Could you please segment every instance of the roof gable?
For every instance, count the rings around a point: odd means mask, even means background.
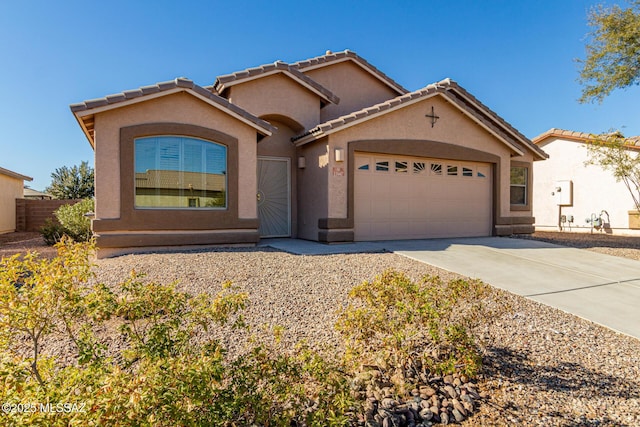
[[[227,89],[235,85],[245,83],[252,80],[269,76],[280,73],[288,77],[322,99],[324,104],[331,103],[335,104],[339,103],[339,98],[329,90],[288,64],[281,61],[277,61],[272,64],[268,64],[225,75],[218,76],[213,86],[214,90],[223,95]]]
[[[435,96],[441,96],[505,144],[514,152],[519,155],[523,155],[522,147],[525,147],[534,153],[535,157],[543,160],[549,156],[495,113],[467,92],[455,82],[450,79],[446,79],[418,90],[326,122],[321,124],[299,136],[294,137],[293,141],[298,145],[303,145],[333,133],[341,131],[350,127],[381,116]]]
[[[98,113],[177,93],[182,92],[188,93],[203,101],[209,105],[222,111],[252,127],[263,136],[269,136],[275,131],[275,127],[237,106],[232,104],[227,100],[185,78],[177,78],[171,81],[163,82],[111,95],[101,98],[86,101],[71,105],[70,108],[83,130],[90,143],[94,147],[94,116]]]
[[[290,64],[290,66],[304,72],[346,61],[351,61],[357,65],[378,80],[392,89],[400,95],[408,93],[408,90],[395,81],[377,68],[351,50],[347,50],[335,53],[329,51],[324,55],[300,61]]]

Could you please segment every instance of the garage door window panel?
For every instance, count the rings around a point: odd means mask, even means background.
[[[395,164],[395,172],[400,173],[407,173],[408,171],[408,162],[406,161],[396,161]]]
[[[389,163],[391,163],[387,160],[377,160],[376,163],[376,171],[379,172],[389,172]]]
[[[425,162],[413,162],[413,173],[418,174],[424,173],[426,170],[426,166]]]

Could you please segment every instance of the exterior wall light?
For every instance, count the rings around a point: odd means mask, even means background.
[[[344,149],[342,148],[336,148],[335,151],[335,161],[338,162],[343,162],[344,160]]]
[[[302,157],[298,157],[298,168],[300,169],[304,169],[306,166],[306,161],[304,156],[300,156]]]

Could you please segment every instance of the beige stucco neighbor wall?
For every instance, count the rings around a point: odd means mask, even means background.
[[[544,142],[541,146],[550,156],[548,160],[535,163],[534,170],[536,178],[534,182],[534,212],[536,230],[558,230],[559,208],[553,195],[555,181],[569,180],[573,181],[573,206],[562,206],[561,215],[574,215],[574,224],[565,223],[564,231],[576,231],[591,232],[591,226],[584,220],[594,214],[599,215],[602,210],[607,210],[611,226],[596,232],[608,232],[616,234],[633,234],[640,235],[640,230],[629,230],[628,211],[636,209],[630,194],[623,182],[616,182],[611,173],[593,165],[585,166],[584,162],[588,159],[587,149],[584,143],[558,138],[554,138]],[[603,219],[607,219],[606,214]]]
[[[349,158],[342,162],[335,162],[335,148],[344,148],[346,153],[349,141],[391,139],[400,140],[430,140],[469,148],[493,154],[500,158],[500,171],[498,187],[499,215],[503,217],[532,215],[530,211],[512,212],[510,207],[509,174],[511,155],[509,148],[455,107],[441,97],[436,96],[396,111],[336,133],[329,137],[330,163],[328,169],[331,172],[337,168],[342,168],[347,171]],[[328,178],[329,184],[328,216],[340,218],[347,216],[347,174],[342,175],[338,169],[337,173],[330,173]],[[426,114],[431,112],[431,105],[440,118],[433,128]],[[531,161],[531,156],[525,156],[521,161]]]
[[[217,130],[237,138],[239,147],[238,159],[239,169],[238,194],[230,197],[238,197],[238,218],[257,219],[256,202],[256,182],[255,173],[257,165],[256,154],[256,131],[247,125],[221,111],[186,93],[176,93],[136,104],[95,114],[95,137],[96,219],[119,219],[121,209],[120,202],[120,128],[147,123],[169,122],[195,125]]]
[[[289,118],[301,125],[303,129],[309,129],[320,122],[320,98],[316,95],[290,78],[280,73],[239,84],[230,88],[229,101],[258,117],[273,115],[281,115]]]
[[[398,96],[398,93],[351,61],[349,60],[303,72],[308,76],[328,89],[340,98],[340,102],[336,105],[331,104],[321,110],[320,122],[324,122],[376,104]]]
[[[0,174],[0,234],[15,231],[16,229],[16,199],[23,197],[23,187],[24,183],[22,179],[20,179],[2,174]]]

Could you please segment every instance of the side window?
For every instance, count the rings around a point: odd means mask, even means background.
[[[524,206],[528,204],[527,196],[528,178],[528,167],[510,167],[510,201],[511,205]]]

